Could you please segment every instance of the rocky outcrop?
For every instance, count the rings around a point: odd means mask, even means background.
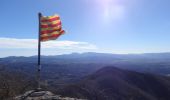
[[[32,91],[28,91],[26,92],[22,95],[15,97],[14,100],[87,100],[85,99],[81,99],[66,97],[61,97],[60,95],[56,95],[49,91],[40,91],[30,90]]]

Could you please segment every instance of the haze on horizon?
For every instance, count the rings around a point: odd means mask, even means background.
[[[147,53],[166,52],[170,52],[170,28],[169,30],[170,24],[170,1],[168,0],[102,0],[70,0],[72,1],[64,0],[0,0],[0,8],[1,16],[0,23],[0,57],[13,56],[28,56],[37,55],[37,47],[38,25],[38,11],[45,15],[52,15],[56,13],[60,15],[63,24],[63,28],[66,30],[66,34],[62,36],[56,40],[42,43],[42,55],[55,55],[76,52],[82,53],[83,52],[95,52],[114,53],[118,54],[137,53]]]

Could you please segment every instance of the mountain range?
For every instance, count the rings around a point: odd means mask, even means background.
[[[81,53],[83,54],[76,53],[71,54],[52,56],[42,56],[41,62],[42,66],[41,75],[41,85],[46,89],[50,90],[56,94],[59,94],[65,96],[79,98],[83,98],[91,100],[169,100],[170,96],[170,81],[169,77],[170,69],[170,53],[161,53],[139,54],[117,54],[95,53]],[[15,96],[28,90],[33,89],[36,85],[35,77],[37,69],[37,56],[32,56],[30,57],[12,57],[0,58],[0,99],[7,98],[5,97]],[[112,67],[105,67],[110,66]]]
[[[74,68],[79,69],[80,67],[77,66],[81,65],[81,67],[80,71],[82,68],[82,66],[85,66],[83,70],[88,72],[91,71],[90,73],[95,71],[99,69],[104,66],[107,66],[112,65],[117,67],[120,68],[132,70],[140,72],[146,72],[156,74],[169,75],[170,73],[170,53],[157,53],[137,54],[116,54],[98,53],[94,53],[91,52],[87,53],[81,53],[83,54],[75,53],[62,55],[52,56],[42,56],[41,63],[42,61],[42,67],[47,70],[48,68],[50,71],[51,66],[60,66],[58,65],[64,66],[61,68],[66,68],[65,66],[73,67],[74,65]],[[30,57],[12,57],[0,58],[0,64],[8,67],[11,66],[13,66],[9,68],[15,68],[14,66],[16,65],[20,67],[18,68],[25,68],[24,66],[30,66],[26,68],[30,68],[32,73],[32,70],[35,70],[37,61],[37,56],[32,56]],[[25,70],[28,71],[26,70],[30,71],[28,69]]]
[[[169,100],[170,96],[169,94],[170,92],[170,78],[168,77],[158,75],[146,74],[132,71],[124,70],[108,66],[110,67],[105,67],[88,76],[84,78],[79,82],[75,84],[69,85],[65,87],[59,89],[57,93],[63,95],[81,98],[84,98],[90,100]]]

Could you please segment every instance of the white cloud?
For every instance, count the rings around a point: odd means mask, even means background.
[[[96,46],[87,42],[83,42],[67,41],[60,41],[54,40],[56,41],[52,41],[42,42],[42,48],[45,49],[57,49],[72,50],[96,50],[97,48]],[[38,44],[38,40],[36,39],[24,39],[8,38],[0,38],[0,46],[1,46],[0,48],[3,49],[36,49]]]

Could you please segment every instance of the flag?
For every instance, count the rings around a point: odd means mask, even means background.
[[[54,40],[57,39],[60,35],[64,34],[64,32],[66,31],[62,30],[62,26],[60,18],[58,15],[53,15],[55,16],[42,16],[40,20],[40,41],[42,42],[50,40]]]

